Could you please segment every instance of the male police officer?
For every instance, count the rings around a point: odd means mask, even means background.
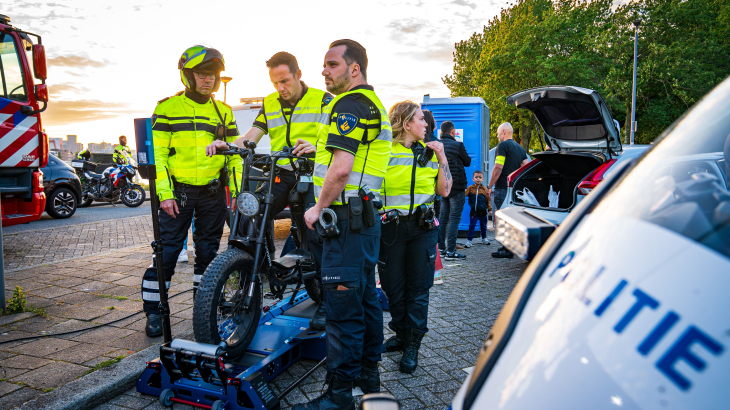
[[[127,146],[127,141],[126,136],[123,135],[119,137],[119,144],[114,149],[114,153],[113,158],[115,163],[122,164],[127,164],[127,156],[131,157],[131,150],[129,146]]]
[[[239,135],[231,108],[213,99],[211,93],[217,90],[220,84],[220,72],[225,69],[223,56],[215,49],[203,46],[193,46],[183,53],[178,63],[181,79],[186,89],[172,97],[161,100],[156,107],[152,120],[153,140],[157,173],[156,186],[162,209],[159,214],[160,233],[164,251],[163,258],[168,287],[194,215],[196,219],[196,228],[193,237],[196,247],[194,271],[194,290],[208,265],[215,257],[219,246],[227,213],[224,184],[226,180],[226,162],[231,173],[234,168],[240,170],[242,166],[241,157],[229,157],[218,156],[210,158],[205,155],[206,146],[216,139],[232,141]],[[158,309],[159,293],[156,269],[151,266],[144,274],[142,288],[144,310],[147,315],[146,334],[151,337],[162,335],[161,322]],[[234,179],[230,177],[231,191],[235,191]]]
[[[327,321],[327,391],[320,397],[306,404],[294,406],[294,409],[355,409],[352,394],[353,382],[359,377],[359,384],[365,393],[378,392],[380,388],[378,365],[383,337],[383,319],[375,288],[374,270],[379,251],[380,221],[376,219],[372,203],[378,196],[389,160],[392,133],[386,110],[366,80],[367,60],[366,50],[354,40],[339,40],[332,43],[325,57],[323,73],[327,90],[338,96],[326,107],[321,119],[314,176],[316,205],[306,212],[305,221],[311,229],[317,221],[323,209],[328,208],[337,213],[339,236],[324,238],[322,262],[322,277],[324,289]]]
[[[280,151],[284,146],[295,147],[294,152],[300,155],[315,152],[318,122],[323,109],[332,99],[332,95],[321,90],[308,87],[301,79],[302,74],[295,56],[287,52],[280,52],[273,55],[266,63],[271,81],[277,91],[267,96],[253,125],[246,134],[235,141],[236,145],[243,146],[244,140],[258,142],[264,134],[269,134],[271,141],[271,151]],[[272,191],[274,196],[273,211],[269,214],[272,219],[289,205],[289,194],[297,183],[297,177],[288,160],[282,158],[279,162],[280,170],[280,182],[275,185]],[[307,232],[307,236],[311,238],[309,247],[318,266],[321,259],[321,246],[315,232]],[[324,303],[320,303],[319,308],[310,322],[310,327],[320,330],[324,329],[325,315]],[[227,149],[227,144],[222,141],[215,141],[206,149],[207,155],[213,155],[217,149]],[[306,209],[314,205],[314,192],[312,188],[304,202]],[[258,191],[267,192],[267,182]],[[298,229],[307,229],[303,226]]]

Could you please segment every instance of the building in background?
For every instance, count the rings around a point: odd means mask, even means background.
[[[83,144],[77,142],[77,135],[67,135],[66,138],[53,137],[49,139],[49,150],[59,158],[65,161],[69,161],[73,159],[77,153],[83,150]]]
[[[102,141],[101,143],[89,143],[88,146],[89,151],[93,153],[113,153],[113,150],[115,145],[113,144]]]

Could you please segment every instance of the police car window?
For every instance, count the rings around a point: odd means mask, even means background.
[[[730,197],[725,166],[730,160],[730,150],[724,148],[730,145],[730,81],[727,80],[708,95],[670,130],[635,168],[628,173],[595,209],[594,217],[619,215],[642,220],[663,227],[730,258]]]
[[[12,37],[5,33],[0,33],[0,80],[2,83],[2,95],[3,97],[19,101],[27,101],[27,96],[24,84],[23,77],[18,54],[17,49]]]

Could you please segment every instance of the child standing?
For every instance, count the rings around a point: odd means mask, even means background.
[[[466,197],[471,208],[469,230],[465,247],[471,247],[477,221],[480,225],[482,243],[486,245],[491,244],[486,237],[487,225],[487,215],[491,209],[491,205],[487,193],[487,189],[483,184],[484,176],[482,171],[478,170],[473,172],[473,178],[474,184],[468,187],[466,191]]]

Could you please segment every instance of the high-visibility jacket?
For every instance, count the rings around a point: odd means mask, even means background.
[[[332,202],[332,205],[344,205],[349,197],[357,197],[359,188],[366,185],[376,196],[377,201],[380,194],[383,178],[386,172],[392,140],[392,130],[386,110],[374,91],[366,89],[356,89],[338,95],[326,106],[320,118],[318,131],[317,150],[315,161],[315,168],[313,177],[315,196],[318,201],[325,176],[334,154],[327,149],[327,140],[333,126],[333,120],[338,121],[337,102],[347,95],[359,93],[365,96],[379,110],[380,118],[371,120],[359,119],[359,123],[353,125],[366,130],[355,155],[353,167],[345,188],[339,198]],[[379,131],[374,136],[367,131],[372,129]]]
[[[221,176],[221,170],[228,164],[229,186],[232,192],[236,192],[233,175],[234,171],[239,174],[235,179],[240,191],[242,163],[240,156],[206,156],[205,148],[214,141],[217,125],[225,123],[226,132],[225,138],[226,142],[234,142],[239,134],[231,108],[224,103],[215,100],[220,116],[215,109],[213,98],[204,103],[200,104],[188,98],[182,92],[172,97],[161,100],[154,111],[152,122],[154,152],[157,175],[156,184],[158,194],[161,201],[173,198],[172,176],[177,182],[198,186],[206,185],[212,180]]]
[[[384,178],[382,190],[383,210],[397,209],[402,216],[412,214],[417,207],[421,205],[431,206],[435,199],[435,187],[439,169],[435,154],[422,168],[418,163],[411,148],[407,148],[400,143],[393,142],[387,171]],[[425,142],[419,141],[413,143],[425,146]]]
[[[275,92],[265,97],[263,105],[265,118],[269,136],[271,140],[271,151],[279,151],[285,146],[293,147],[300,138],[307,141],[316,146],[317,140],[318,121],[323,111],[322,105],[325,92],[318,89],[308,88],[306,92],[293,108],[289,117],[285,113],[279,100],[279,93]],[[279,164],[288,164],[289,160],[281,159]]]
[[[114,150],[113,159],[116,164],[118,159],[120,159],[122,164],[127,164],[127,160],[124,154],[125,152],[131,159],[131,150],[128,146],[124,146],[120,144],[114,148]]]

